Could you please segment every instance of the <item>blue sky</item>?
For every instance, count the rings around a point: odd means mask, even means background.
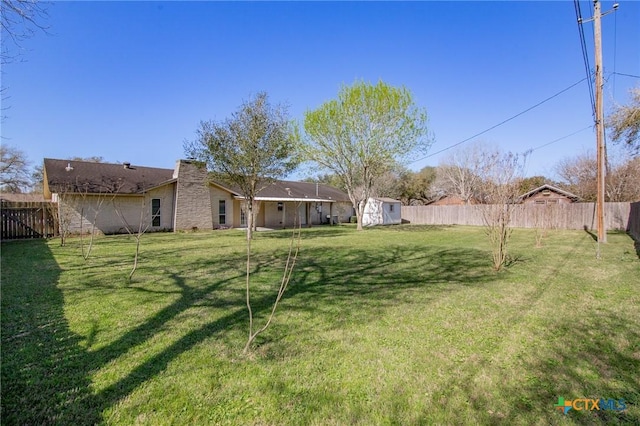
[[[2,78],[10,98],[3,102],[6,118],[2,125],[2,142],[22,149],[33,163],[49,158],[102,156],[106,161],[170,168],[183,156],[183,141],[193,139],[200,120],[227,118],[243,100],[260,91],[268,92],[273,102],[287,103],[292,117],[301,120],[305,111],[336,97],[341,86],[358,80],[403,85],[412,91],[417,103],[428,110],[434,143],[431,154],[456,144],[501,122],[554,95],[586,77],[573,1],[530,2],[518,1],[488,2],[417,2],[56,2],[48,6],[48,34],[40,32],[22,44],[23,61],[4,66]],[[577,134],[534,151],[529,157],[527,175],[553,175],[553,167],[559,159],[596,147],[587,80],[542,105],[474,139],[520,153],[584,129]],[[603,18],[603,46],[605,70],[605,107],[628,101],[628,89],[640,84],[640,79],[620,74],[640,76],[640,1],[621,1],[617,12]],[[447,151],[409,164],[412,170],[437,163]],[[592,23],[585,25],[589,61],[593,68]],[[583,17],[592,16],[592,1],[580,1]],[[603,10],[611,10],[613,2],[603,1]]]

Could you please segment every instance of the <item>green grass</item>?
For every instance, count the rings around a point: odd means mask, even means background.
[[[249,331],[244,296],[244,234],[233,230],[204,233],[148,234],[142,240],[141,263],[132,283],[127,281],[135,246],[130,236],[110,236],[97,239],[91,258],[84,262],[77,238],[61,248],[57,240],[2,243],[2,424],[319,424],[601,424],[640,424],[640,261],[632,240],[624,234],[610,234],[599,261],[595,259],[596,245],[586,232],[552,231],[541,249],[535,248],[535,231],[515,230],[511,244],[513,261],[503,273],[492,271],[490,249],[481,228],[400,226],[356,231],[350,226],[303,229],[301,250],[289,289],[270,328],[258,338],[250,356],[240,355]],[[266,317],[279,282],[290,231],[259,232],[254,243],[253,301],[259,322]],[[624,412],[571,410],[566,416],[553,409],[558,398],[624,398],[628,407]]]

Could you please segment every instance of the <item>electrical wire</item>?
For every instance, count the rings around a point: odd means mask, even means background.
[[[616,75],[624,76],[633,78],[637,78],[640,79],[640,75],[625,74],[625,73],[614,72],[613,74]]]
[[[574,0],[574,5],[578,26],[579,35],[586,75],[587,75],[587,78],[591,78],[592,74],[587,51],[586,41],[584,33],[583,21],[581,13],[580,4],[580,0]],[[591,102],[592,112],[593,117],[595,122],[597,119],[596,114],[595,101],[595,97],[594,92],[593,85],[589,84],[589,93]]]
[[[615,98],[616,90],[615,92],[616,86],[616,66],[617,60],[616,62],[617,54],[617,8],[614,8],[614,43],[613,66],[613,80],[612,84],[613,88],[613,95]]]
[[[594,125],[590,125],[585,127],[571,133],[567,135],[561,137],[554,140],[538,146],[533,148],[528,149],[524,154],[528,154],[540,149],[548,146],[555,143],[568,138],[584,131],[588,129],[592,129]]]
[[[458,146],[488,132],[526,113],[551,100],[588,79],[585,77],[573,84],[538,103],[484,130],[470,137],[435,152],[422,157],[411,162],[408,164],[413,164],[441,153]]]

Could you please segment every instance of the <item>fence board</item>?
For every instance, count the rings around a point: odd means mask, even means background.
[[[514,207],[512,218],[512,226],[516,228],[582,229],[592,229],[596,228],[595,211],[595,203],[573,203],[550,205],[520,204]],[[470,225],[479,226],[483,225],[481,206],[473,205],[451,205],[447,206],[402,206],[402,219],[404,223],[439,225]],[[630,203],[605,203],[605,221],[607,230],[616,230],[633,231],[640,235],[640,203]]]
[[[630,203],[630,209],[629,220],[627,226],[627,231],[636,241],[640,242],[640,202]]]
[[[48,202],[11,202],[3,200],[0,204],[1,222],[1,240],[38,238],[46,238],[58,235],[58,228],[54,212],[57,207],[56,204]]]

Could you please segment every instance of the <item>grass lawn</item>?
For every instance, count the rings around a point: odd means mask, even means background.
[[[258,424],[262,425],[403,424],[640,424],[640,259],[628,235],[611,233],[598,261],[595,242],[587,232],[550,231],[541,248],[535,248],[534,230],[515,230],[510,247],[515,261],[501,273],[492,271],[490,249],[482,228],[398,226],[357,231],[350,226],[303,229],[302,246],[292,280],[271,327],[258,338],[249,357],[241,354],[249,329],[244,297],[244,233],[234,230],[196,233],[148,234],[142,238],[141,263],[131,284],[127,280],[136,244],[129,236],[99,237],[90,258],[83,261],[78,238],[60,248],[58,240],[2,243],[2,424]],[[254,242],[253,299],[259,321],[266,317],[279,283],[290,231],[259,232]],[[571,409],[566,415],[553,408],[560,396],[569,401],[579,398],[625,399],[626,411]]]

